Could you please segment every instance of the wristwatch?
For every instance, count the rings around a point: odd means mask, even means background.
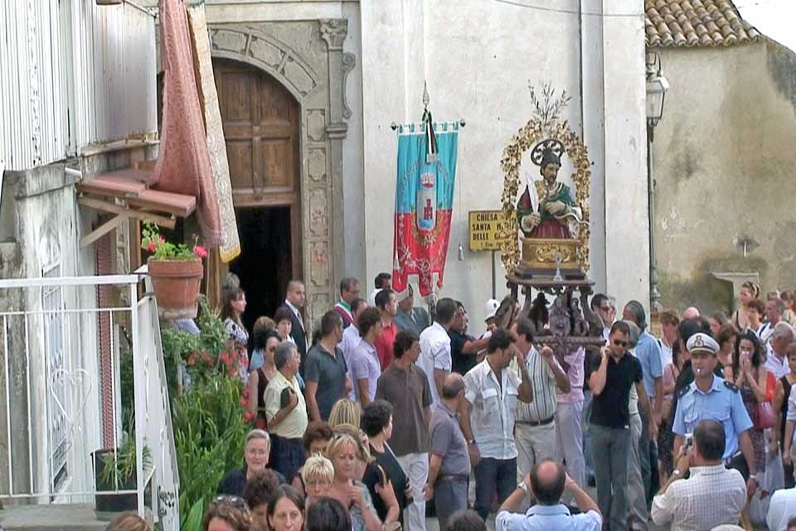
[[[518,485],[517,488],[523,490],[523,491],[527,496],[529,493],[529,489],[525,481],[521,481]]]
[[[757,483],[757,474],[751,474],[747,477],[750,479],[754,479]]]
[[[672,475],[677,476],[681,476],[682,474],[679,469],[675,468],[672,473]]]
[[[470,439],[472,440],[467,440],[467,444],[468,446],[470,445],[474,445],[475,443],[475,439]]]

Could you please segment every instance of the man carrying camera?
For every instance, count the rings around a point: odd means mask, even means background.
[[[676,467],[670,478],[653,500],[651,515],[656,525],[664,525],[672,521],[672,529],[710,529],[723,524],[737,525],[747,499],[746,484],[739,470],[725,468],[723,457],[725,449],[725,433],[722,424],[714,420],[701,420],[697,426],[691,439],[690,435],[679,451]],[[684,479],[685,474],[690,471],[690,479]]]

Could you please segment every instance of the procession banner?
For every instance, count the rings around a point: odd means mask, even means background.
[[[427,296],[442,288],[450,234],[457,156],[459,125],[451,123],[434,124],[435,135],[426,135],[427,129],[421,125],[400,126],[399,131],[394,238],[394,254],[393,289],[399,292],[406,290],[410,275],[416,275],[421,296]],[[428,149],[429,136],[436,139],[436,153]]]

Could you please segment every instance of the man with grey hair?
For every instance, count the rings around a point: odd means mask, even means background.
[[[272,456],[273,468],[290,480],[297,472],[303,462],[302,438],[308,424],[307,406],[296,377],[299,369],[300,356],[294,343],[284,340],[276,347],[274,358],[277,371],[274,377],[269,383],[264,393],[265,411],[268,429],[272,437]]]
[[[759,334],[760,341],[768,345],[773,334],[775,326],[781,321],[785,312],[786,308],[784,301],[779,298],[767,300],[765,307],[766,322],[762,325]]]
[[[633,300],[626,304],[623,313],[623,319],[634,323],[640,328],[640,334],[635,350],[635,355],[642,367],[643,381],[644,387],[652,407],[652,418],[648,418],[642,411],[641,418],[642,422],[641,437],[639,441],[639,454],[646,499],[651,502],[652,495],[657,489],[657,450],[654,443],[649,437],[649,426],[652,422],[657,428],[660,424],[663,396],[663,369],[661,361],[661,343],[647,331],[646,313],[643,306],[640,302]]]
[[[765,366],[766,370],[774,375],[778,379],[790,374],[790,370],[786,353],[787,349],[794,341],[794,330],[792,326],[783,321],[779,321],[774,327],[767,346],[767,356]],[[772,300],[767,304],[772,304]]]

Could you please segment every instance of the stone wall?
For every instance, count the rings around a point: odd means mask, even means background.
[[[796,288],[796,218],[791,201],[796,193],[796,68],[796,55],[776,44],[765,43],[714,49],[661,49],[663,71],[672,86],[666,97],[663,119],[656,129],[652,148],[656,186],[656,247],[663,305],[682,308],[693,303],[706,311],[732,309],[733,297],[731,284],[717,279],[712,273],[758,273],[763,291]]]

